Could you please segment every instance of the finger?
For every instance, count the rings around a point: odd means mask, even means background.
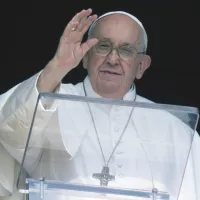
[[[85,55],[92,47],[98,43],[98,39],[94,38],[87,40],[86,42],[81,45],[81,46],[83,50],[83,54]]]
[[[79,31],[81,31],[87,20],[91,13],[91,9],[87,9],[89,10],[85,11],[84,15],[83,13],[81,20],[80,18],[80,22],[79,25],[78,25],[76,30]]]
[[[83,18],[87,18],[87,16],[88,16],[92,13],[92,9],[86,9],[88,10],[83,10],[75,15],[72,19],[71,21],[74,22],[72,21],[76,21],[80,22]]]
[[[76,31],[81,31],[81,30],[85,23],[88,17],[88,16],[86,13],[81,19],[79,24],[76,29]]]
[[[84,34],[86,33],[86,32],[89,28],[92,23],[97,19],[97,15],[92,15],[94,16],[89,16],[86,21],[83,27],[82,28],[81,32]]]
[[[92,10],[90,9],[86,10],[83,10],[75,15],[72,19],[68,24],[65,29],[63,35],[65,37],[67,36],[72,32],[70,31],[77,30],[77,28],[81,21],[81,18],[87,18],[87,16],[89,16],[91,14]]]
[[[76,30],[77,26],[78,26],[79,22],[70,22],[66,27],[63,33],[62,37],[68,37],[71,33],[72,32],[75,30]]]

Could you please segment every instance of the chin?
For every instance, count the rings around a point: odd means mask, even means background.
[[[106,95],[107,96],[111,96],[116,94],[120,92],[120,90],[119,92],[120,86],[118,85],[111,85],[113,86],[109,85],[98,85],[97,89],[100,94],[104,96]]]

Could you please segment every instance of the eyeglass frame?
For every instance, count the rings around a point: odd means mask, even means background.
[[[146,52],[147,51],[142,51],[140,52],[133,46],[129,44],[128,45],[124,44],[126,45],[114,46],[113,44],[110,40],[104,39],[106,40],[101,40],[92,48],[95,54],[96,52],[98,55],[105,56],[105,57],[109,55],[113,50],[116,50],[117,54],[121,60],[125,60],[126,61],[130,60],[134,60],[138,54],[144,54],[145,56]],[[133,55],[135,55],[133,58],[127,59],[122,58],[122,56],[120,56],[119,49],[123,47],[128,47],[132,50],[136,52],[137,53]],[[103,54],[96,51],[95,51],[97,46],[100,45],[98,44],[102,42],[103,44],[103,42],[106,43],[106,42],[109,43],[110,43],[109,46],[110,49],[109,50],[107,53],[103,53],[106,55],[103,55]]]

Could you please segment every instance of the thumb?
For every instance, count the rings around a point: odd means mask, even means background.
[[[83,54],[85,55],[92,47],[98,43],[98,39],[94,38],[93,38],[91,39],[90,39],[85,42],[81,45],[83,50]]]

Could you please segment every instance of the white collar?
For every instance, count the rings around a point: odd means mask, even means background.
[[[88,76],[86,76],[85,80],[84,78],[84,83],[86,91],[88,95],[88,96],[96,98],[102,98],[101,96],[94,91],[92,87]],[[132,85],[132,86],[128,92],[127,92],[123,98],[123,100],[132,101],[134,101],[136,98],[136,89],[135,85]]]

